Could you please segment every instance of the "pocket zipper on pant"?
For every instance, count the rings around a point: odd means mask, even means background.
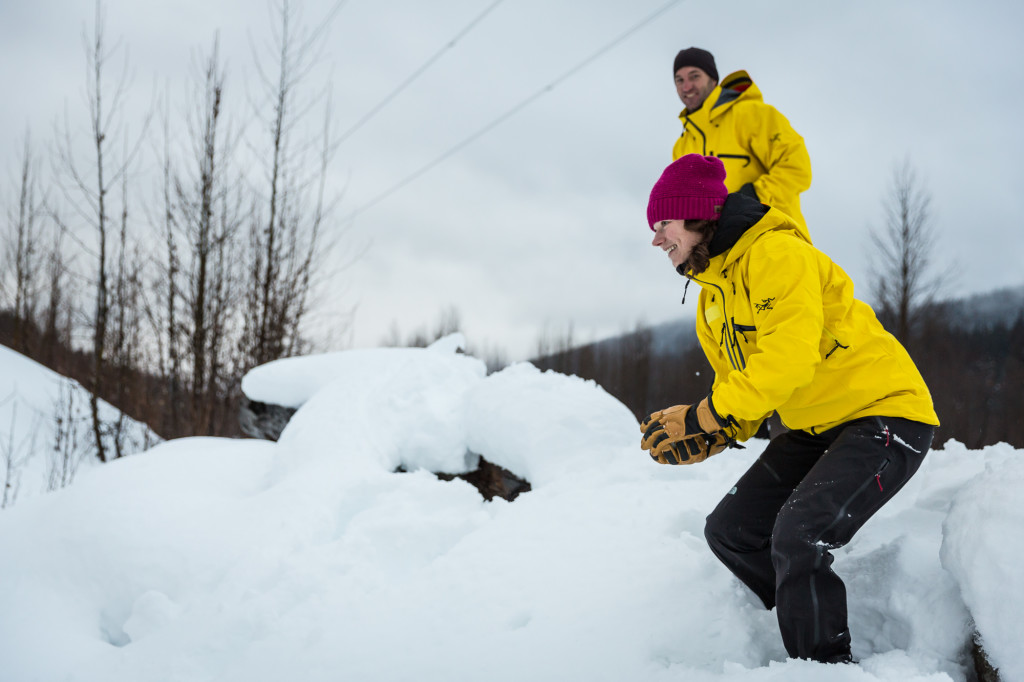
[[[879,488],[880,492],[884,492],[880,477],[882,473],[888,465],[890,460],[886,459],[876,473],[875,477]]]
[[[869,478],[864,481],[850,497],[846,499],[840,507],[833,520],[826,528],[822,530],[814,540],[814,544],[820,542],[822,538],[846,516],[846,510],[852,501],[867,490],[871,479]],[[881,484],[880,477],[882,473],[889,464],[890,460],[886,458],[877,470],[874,477],[881,489]]]

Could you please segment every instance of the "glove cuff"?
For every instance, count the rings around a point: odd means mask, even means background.
[[[728,420],[720,416],[713,406],[711,393],[696,406],[696,409],[691,411],[695,414],[696,420],[700,430],[710,434],[720,431],[728,425]]]
[[[760,202],[760,199],[757,193],[756,189],[752,183],[744,183],[741,187],[737,193],[743,194],[756,200]]]

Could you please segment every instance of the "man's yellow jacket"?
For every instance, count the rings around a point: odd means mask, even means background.
[[[710,266],[702,273],[689,277],[701,286],[696,332],[715,373],[711,399],[718,414],[736,420],[735,439],[744,441],[754,433],[762,420],[776,410],[787,428],[820,432],[850,420],[868,416],[900,417],[934,425],[938,424],[929,390],[907,351],[879,322],[870,306],[854,298],[854,284],[846,273],[826,255],[812,246],[792,218],[739,193],[728,195],[717,230],[710,244]]]
[[[737,71],[726,77],[709,95],[700,109],[691,113],[684,109],[679,117],[683,125],[683,132],[674,145],[673,160],[690,153],[719,157],[727,171],[726,186],[730,192],[738,192],[746,184],[752,184],[759,200],[792,216],[809,242],[805,219],[800,208],[799,194],[809,188],[811,183],[811,168],[810,159],[803,139],[778,110],[764,102],[761,92],[745,71]]]

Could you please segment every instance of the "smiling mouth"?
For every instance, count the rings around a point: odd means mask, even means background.
[[[668,249],[666,250],[666,254],[671,255],[672,252],[678,248],[678,245],[673,245]]]

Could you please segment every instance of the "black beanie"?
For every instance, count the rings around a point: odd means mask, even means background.
[[[681,68],[685,66],[694,66],[704,71],[712,79],[717,82],[719,78],[713,55],[706,50],[695,47],[690,47],[679,52],[675,58],[673,71],[673,75]]]

